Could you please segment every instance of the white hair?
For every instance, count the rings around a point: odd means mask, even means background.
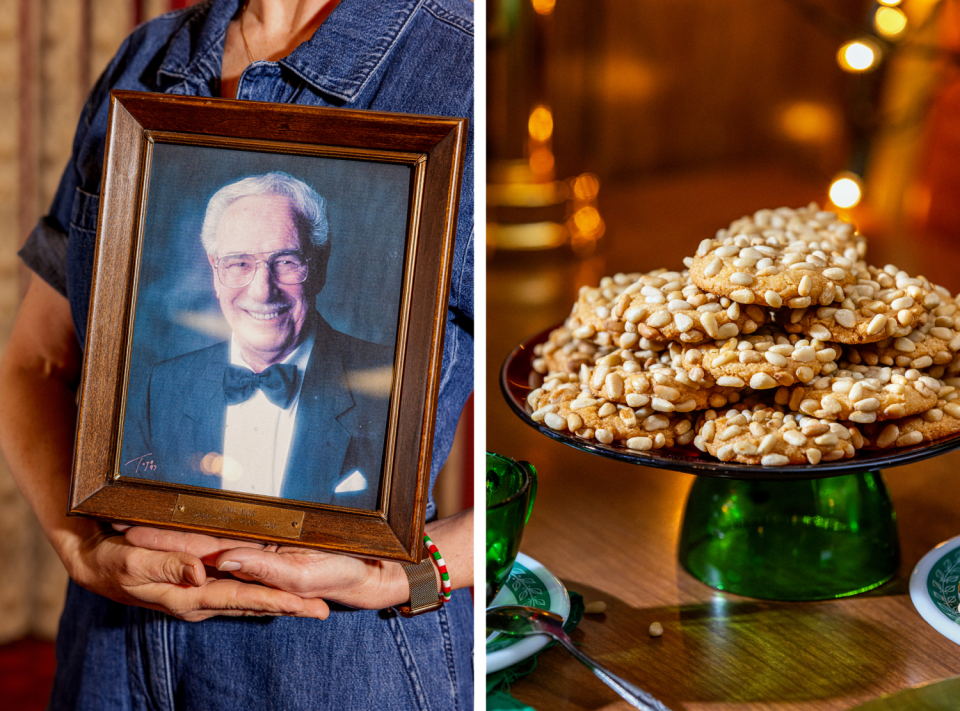
[[[298,225],[302,242],[311,244],[318,249],[326,246],[329,230],[325,200],[312,188],[302,181],[280,171],[248,177],[222,187],[209,199],[201,231],[201,241],[208,256],[216,252],[218,227],[224,212],[238,199],[254,195],[273,195],[285,197],[290,201],[295,215],[299,218]]]

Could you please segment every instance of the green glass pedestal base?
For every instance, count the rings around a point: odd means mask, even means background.
[[[897,573],[900,563],[899,543],[895,512],[879,470],[820,479],[784,481],[737,480],[712,477],[697,477],[688,497],[679,543],[679,560],[687,571],[711,587],[736,594],[769,600],[819,600],[853,595],[881,585]]]

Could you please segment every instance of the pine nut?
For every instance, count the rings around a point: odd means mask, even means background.
[[[904,337],[895,339],[894,344],[894,349],[904,352],[913,352],[916,348],[916,344],[911,339]]]
[[[648,431],[652,431],[660,429],[666,429],[669,425],[669,421],[666,417],[659,415],[653,415],[644,419],[643,426],[644,430]]]
[[[761,466],[783,466],[789,464],[789,458],[783,455],[777,454],[767,454],[761,458]]]
[[[897,438],[896,443],[898,447],[908,446],[918,444],[923,441],[923,434],[917,430],[904,434]]]
[[[553,412],[548,412],[543,419],[544,423],[553,430],[561,431],[567,428],[567,420],[560,415]]]
[[[714,421],[707,421],[701,429],[701,435],[705,441],[709,443],[712,442],[715,435],[716,426]]]
[[[634,437],[628,439],[626,442],[626,446],[630,449],[644,451],[652,449],[653,445],[653,440],[648,437]]]
[[[690,330],[694,324],[693,319],[684,314],[679,313],[674,315],[673,319],[679,332],[684,333]]]
[[[807,444],[807,437],[799,431],[795,430],[789,430],[783,433],[783,438],[787,443],[795,446],[802,447]]]
[[[765,373],[755,373],[750,380],[750,387],[757,389],[768,389],[776,387],[777,385],[776,381],[769,375]]]
[[[779,353],[769,350],[763,354],[765,359],[771,364],[781,368],[787,366],[787,359]]]
[[[728,323],[719,327],[716,335],[717,340],[722,340],[732,338],[739,334],[739,327],[734,323]]]
[[[700,320],[701,325],[709,336],[712,338],[716,338],[718,334],[718,326],[716,318],[713,313],[708,312],[701,315]]]
[[[828,340],[832,334],[826,327],[820,324],[814,324],[809,331],[811,336],[822,341]]]
[[[651,405],[654,410],[661,412],[673,412],[675,408],[674,404],[667,400],[659,397],[654,397],[651,402]]]
[[[867,327],[867,333],[870,335],[876,335],[882,332],[886,326],[886,317],[881,314],[876,314]]]
[[[766,455],[770,453],[776,445],[777,441],[777,435],[773,433],[767,435],[762,439],[757,452],[762,455]]]
[[[645,322],[647,325],[653,328],[661,328],[670,323],[673,317],[669,311],[663,310],[655,312],[648,317]],[[628,320],[630,320],[631,312],[633,310],[628,310],[626,315]],[[634,322],[639,322],[639,318]]]

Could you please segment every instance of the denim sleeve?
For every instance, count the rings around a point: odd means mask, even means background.
[[[18,254],[28,267],[62,295],[67,296],[66,279],[67,234],[49,222],[47,218],[41,218],[30,234]]]

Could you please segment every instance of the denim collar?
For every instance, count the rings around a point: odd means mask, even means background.
[[[296,74],[315,89],[348,102],[356,98],[382,62],[423,0],[340,0],[338,5],[310,40],[302,44],[278,63]],[[209,96],[218,87],[225,35],[228,24],[238,11],[243,0],[208,0],[172,37],[157,73],[158,87],[173,93],[192,93]]]

